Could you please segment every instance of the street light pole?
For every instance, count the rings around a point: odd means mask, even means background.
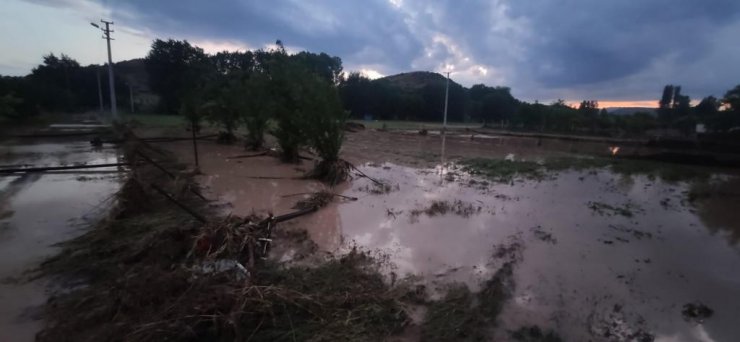
[[[108,63],[109,85],[111,105],[111,112],[113,121],[118,119],[117,110],[117,104],[115,92],[114,75],[113,67],[112,63],[111,44],[110,42],[112,39],[110,35],[114,31],[109,28],[113,23],[112,21],[100,20],[105,25],[104,29],[95,23],[91,23],[91,25],[97,28],[101,29],[104,34],[103,37],[107,41]]]
[[[449,85],[449,78],[450,72],[447,72],[446,88],[445,97],[444,117],[443,122],[443,135],[446,130],[447,118],[448,105]]]

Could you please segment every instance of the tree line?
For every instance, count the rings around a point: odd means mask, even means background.
[[[299,111],[306,96],[316,91],[308,85],[316,80],[329,89],[320,90],[322,96],[328,96],[355,119],[368,118],[390,120],[440,121],[444,108],[445,81],[441,75],[430,73],[414,73],[425,79],[411,86],[396,82],[390,77],[372,80],[356,72],[344,74],[341,58],[321,53],[302,52],[288,55],[278,40],[275,49],[208,54],[185,40],[154,40],[145,61],[150,89],[159,96],[159,112],[194,117],[220,125],[228,138],[240,125],[248,128],[251,147],[259,147],[262,142],[261,136],[283,111]],[[639,112],[628,115],[614,115],[599,107],[598,101],[586,100],[575,106],[569,106],[561,99],[548,104],[522,101],[514,97],[508,87],[477,84],[469,88],[450,81],[449,92],[448,117],[450,121],[480,122],[489,126],[515,130],[540,131],[606,135],[640,135],[651,129],[671,128],[690,135],[701,122],[711,131],[724,131],[740,125],[740,85],[726,92],[722,98],[706,97],[693,106],[689,97],[682,92],[681,86],[665,85],[656,112]],[[56,56],[51,54],[26,77],[0,77],[0,115],[7,117],[24,117],[39,111],[76,111],[98,108],[96,76],[101,66],[83,67],[66,55]],[[121,80],[117,79],[119,98],[127,95]],[[104,100],[108,104],[106,88],[103,92]],[[247,111],[262,115],[245,115]],[[103,86],[108,87],[104,77]]]

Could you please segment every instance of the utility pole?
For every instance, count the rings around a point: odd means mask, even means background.
[[[110,35],[114,31],[109,28],[114,23],[111,21],[107,21],[101,19],[101,22],[106,26],[103,28],[95,23],[91,23],[91,25],[102,30],[103,34],[103,39],[106,39],[107,43],[108,59],[109,87],[110,93],[112,120],[118,120],[114,80],[114,74],[112,62],[111,48],[111,44],[110,42],[112,39]]]
[[[100,74],[100,69],[98,66],[96,69],[97,80],[98,94],[98,96],[100,109],[100,113],[101,117],[98,119],[102,119],[102,115],[104,114],[104,108],[102,90]]]
[[[134,100],[132,87],[131,83],[128,83],[130,99],[130,112],[133,114],[135,110],[134,104]]]
[[[448,109],[449,87],[449,77],[450,73],[448,71],[447,74],[446,86],[445,95],[445,102],[444,111],[443,126],[441,132],[442,143],[441,152],[441,164],[443,169],[445,168],[446,158],[445,159],[446,139],[446,135],[447,113]],[[444,172],[443,170],[440,174],[441,178]],[[440,182],[443,182],[442,177]]]
[[[444,112],[443,127],[442,134],[445,134],[447,121],[448,102],[449,88],[449,78],[450,72],[447,72],[446,90],[445,95],[445,103]]]

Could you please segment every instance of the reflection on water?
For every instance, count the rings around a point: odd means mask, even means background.
[[[93,219],[99,212],[99,203],[110,196],[118,188],[119,175],[112,169],[93,172],[68,172],[25,174],[0,177],[0,304],[0,341],[32,341],[42,323],[39,319],[40,309],[46,300],[46,281],[24,282],[23,273],[56,251],[51,245],[68,239],[79,233],[86,219]],[[0,149],[0,165],[65,165],[79,163],[116,163],[120,155],[113,149],[103,149],[93,150],[89,143],[84,141],[66,141],[57,143],[53,142],[29,143],[25,144],[4,142]]]
[[[740,240],[740,216],[737,215],[740,208],[740,178],[732,178],[730,179],[722,180],[712,183],[699,183],[692,186],[690,194],[697,205],[698,213],[706,227],[714,234],[725,236],[731,245],[737,245]]]
[[[370,184],[366,179],[355,180],[351,189],[344,193],[361,199],[339,206],[343,237],[361,246],[389,253],[398,273],[419,275],[434,288],[452,281],[465,282],[474,289],[501,266],[503,260],[495,255],[501,246],[521,245],[520,260],[515,270],[516,291],[505,307],[501,320],[504,327],[515,328],[528,323],[559,330],[566,340],[587,340],[617,330],[624,336],[648,331],[659,339],[694,340],[702,334],[717,340],[732,340],[737,334],[736,317],[740,316],[740,302],[726,299],[740,297],[740,254],[721,237],[709,233],[702,218],[696,215],[685,197],[689,189],[686,184],[667,184],[640,176],[626,177],[603,171],[593,173],[563,172],[553,180],[539,182],[525,181],[508,184],[491,184],[455,169],[416,169],[387,164],[376,167],[366,166],[361,170],[372,177],[400,185],[398,190],[380,196],[365,191]],[[715,310],[716,315],[701,326],[685,322],[681,316],[681,305],[699,300]],[[426,214],[422,211],[436,201],[459,201],[474,208],[473,212]],[[439,172],[445,174],[440,184]]]

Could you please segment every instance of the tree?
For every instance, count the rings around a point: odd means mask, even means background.
[[[358,72],[351,72],[339,85],[339,92],[344,108],[350,112],[353,118],[362,118],[367,114],[371,114],[372,109],[374,109],[376,102],[371,100],[371,95],[373,91],[373,85],[371,80]]]
[[[729,111],[734,112],[740,114],[740,85],[736,85],[733,89],[727,91],[722,99],[722,103],[727,106]]]
[[[717,114],[718,111],[721,104],[718,99],[713,96],[709,96],[702,99],[698,105],[694,107],[694,111],[698,116],[703,118],[710,117]]]
[[[242,88],[244,93],[242,99],[241,106],[244,111],[241,116],[241,119],[245,125],[248,132],[246,144],[248,148],[254,149],[258,149],[262,147],[264,143],[264,133],[266,132],[270,118],[273,117],[275,110],[275,100],[271,96],[270,80],[267,74],[256,72],[251,75],[244,83]]]
[[[252,72],[256,66],[254,55],[251,51],[239,52],[222,51],[208,57],[211,64],[216,73],[220,75],[225,75],[239,72],[246,73]]]
[[[488,87],[483,84],[476,84],[468,92],[470,100],[470,116],[485,123],[490,122],[496,122],[508,120],[514,115],[520,102],[511,95],[509,87]]]
[[[0,96],[0,119],[19,120],[22,116],[18,109],[22,104],[23,100],[19,98],[12,93],[7,93],[7,94]]]
[[[673,116],[674,90],[674,85],[666,85],[663,90],[663,92],[660,102],[659,100],[658,116],[661,122],[667,125],[673,120]]]
[[[168,113],[175,113],[179,110],[182,100],[187,93],[201,83],[210,70],[208,58],[201,48],[192,45],[186,41],[169,40],[165,41],[158,39],[152,43],[152,47],[146,58],[146,66],[151,87],[160,97],[162,109]]]
[[[290,57],[301,64],[309,70],[333,85],[337,85],[341,83],[343,70],[342,61],[339,57],[333,56],[323,53],[317,54],[305,51],[302,51]]]
[[[592,133],[594,133],[597,131],[599,124],[599,113],[598,102],[594,100],[585,100],[580,103],[578,110],[579,113],[583,119],[584,123],[588,124]]]

